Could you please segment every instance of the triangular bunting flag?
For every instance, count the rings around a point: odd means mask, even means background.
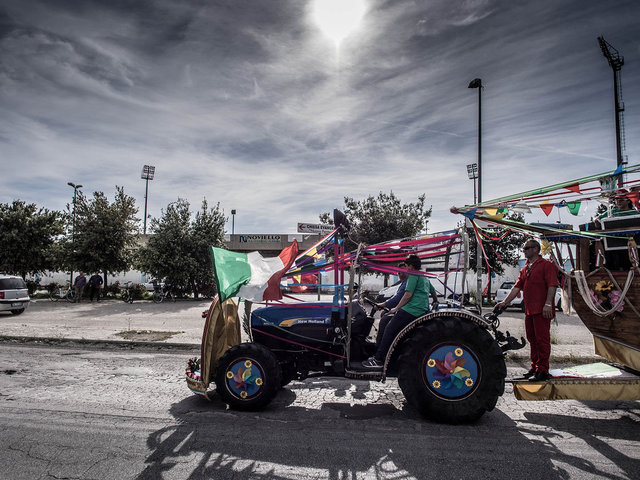
[[[546,216],[548,216],[551,214],[554,205],[549,203],[544,203],[539,205],[539,207],[542,209]]]
[[[573,192],[577,193],[581,193],[580,191],[580,187],[579,183],[575,183],[564,187],[567,189]]]
[[[627,194],[628,199],[629,198],[633,205],[636,210],[640,210],[640,192],[637,191],[633,191]]]
[[[581,201],[570,201],[572,202],[567,202],[566,205],[569,211],[572,215],[577,216],[579,212],[581,204]]]
[[[489,216],[494,216],[497,214],[498,210],[497,208],[484,208],[484,213]]]
[[[475,217],[475,214],[477,210],[477,208],[475,208],[463,213],[463,215],[471,220]]]

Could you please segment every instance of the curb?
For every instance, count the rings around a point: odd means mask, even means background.
[[[70,348],[76,346],[86,346],[98,348],[130,349],[134,348],[148,350],[166,350],[191,352],[200,350],[200,344],[160,342],[148,342],[138,341],[116,340],[82,339],[47,337],[33,337],[0,335],[0,344],[38,344],[52,346],[57,346]]]
[[[595,354],[583,355],[575,355],[571,354],[567,355],[554,355],[552,354],[549,359],[549,362],[553,364],[584,364],[602,362],[608,362],[608,360]],[[515,354],[508,354],[506,358],[507,363],[519,363],[517,364],[529,363],[530,359],[529,355]]]

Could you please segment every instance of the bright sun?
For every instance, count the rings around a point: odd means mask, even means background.
[[[339,46],[343,39],[347,37],[357,26],[364,14],[365,8],[363,0],[315,0],[313,8],[313,13],[314,19],[323,33],[329,37]]]

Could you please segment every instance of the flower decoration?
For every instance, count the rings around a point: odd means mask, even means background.
[[[188,363],[185,372],[186,376],[195,380],[201,380],[200,370],[201,362],[197,356],[188,360]]]
[[[611,282],[606,280],[602,280],[597,282],[594,290],[589,291],[592,301],[597,305],[602,307],[603,309],[608,310],[617,304],[622,294],[619,290],[614,290]],[[622,312],[624,308],[624,301],[622,301],[616,311],[618,312]]]
[[[605,294],[609,292],[613,289],[613,285],[611,281],[605,280],[601,280],[596,283],[595,287],[595,291],[598,293]]]
[[[468,377],[465,381],[465,385],[468,387],[469,387],[473,386],[474,382],[473,379],[469,378]]]
[[[435,360],[431,359],[429,359],[427,363],[427,366],[431,368],[433,368],[436,364]]]
[[[441,385],[440,381],[436,380],[434,380],[432,384],[435,389],[439,389]]]
[[[463,368],[466,360],[465,358],[455,358],[451,352],[448,352],[445,356],[445,360],[435,360],[437,370],[434,374],[434,377],[442,383],[445,388],[449,388],[454,386],[458,388],[462,388],[464,384],[464,379],[470,377],[470,373],[467,369]]]
[[[246,397],[246,391],[249,385],[254,384],[258,385],[256,381],[259,378],[254,375],[252,375],[251,368],[244,369],[240,367],[237,372],[231,377],[235,382],[234,388],[243,390]]]
[[[613,290],[609,293],[608,298],[612,308],[617,302],[618,302],[621,296],[621,292],[617,290]],[[623,311],[624,305],[624,300],[617,309],[616,311],[621,312]]]
[[[454,352],[457,357],[461,357],[463,354],[463,350],[460,348],[456,348]]]
[[[246,360],[244,363],[244,364],[246,368],[250,368],[252,366],[252,362],[250,360]]]

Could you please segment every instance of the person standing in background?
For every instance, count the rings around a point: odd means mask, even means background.
[[[95,272],[90,278],[88,282],[90,289],[90,301],[93,302],[94,296],[97,298],[97,302],[100,302],[101,291],[103,283],[103,280],[99,273],[100,272]]]

